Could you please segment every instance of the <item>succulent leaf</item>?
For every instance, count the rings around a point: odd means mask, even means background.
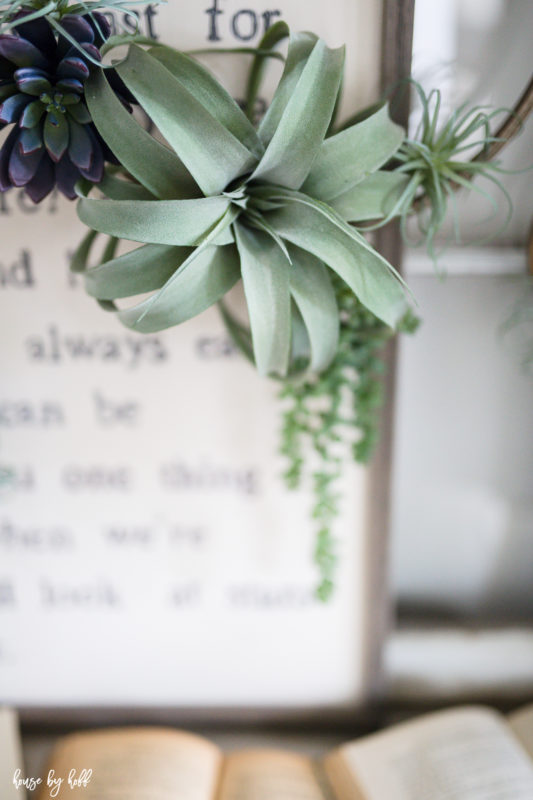
[[[43,130],[44,134],[44,141],[47,151],[54,162],[59,162],[67,150],[69,142],[69,127],[67,122],[65,116],[54,111],[49,111],[46,116]]]

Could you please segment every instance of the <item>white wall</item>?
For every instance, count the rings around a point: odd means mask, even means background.
[[[393,515],[393,585],[398,598],[411,606],[471,613],[533,615],[533,373],[526,373],[521,365],[522,342],[519,330],[505,338],[498,329],[523,288],[523,277],[452,277],[442,282],[430,275],[409,278],[424,324],[415,336],[402,339],[400,350]]]

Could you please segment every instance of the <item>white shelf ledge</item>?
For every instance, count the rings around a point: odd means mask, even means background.
[[[492,695],[501,697],[531,694],[533,690],[533,630],[528,626],[515,626],[489,629],[469,629],[450,627],[428,629],[408,628],[394,632],[389,639],[385,651],[385,668],[387,677],[389,697],[398,700],[448,700]]]
[[[528,270],[526,248],[512,247],[451,247],[439,257],[438,263],[439,271],[449,277],[480,276],[513,276],[526,275]],[[405,252],[404,265],[406,277],[431,276],[436,276],[434,263],[423,249],[411,249],[407,248]]]

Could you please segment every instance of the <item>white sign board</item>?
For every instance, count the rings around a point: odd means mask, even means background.
[[[276,384],[259,378],[231,345],[215,308],[183,326],[153,337],[130,333],[86,296],[80,280],[68,273],[69,255],[84,232],[72,204],[53,196],[36,209],[18,190],[0,197],[0,464],[13,470],[13,478],[0,494],[0,701],[25,706],[169,706],[332,705],[359,700],[363,694],[368,610],[365,577],[365,472],[347,469],[343,513],[337,529],[341,559],[336,595],[326,606],[314,599],[313,532],[309,493],[287,493],[281,478],[283,460],[277,456],[280,416]],[[244,11],[237,0],[172,1],[166,6],[149,8],[142,16],[144,31],[183,49],[256,44],[267,22],[283,17],[294,28],[321,32],[330,45],[348,44],[346,111],[375,99],[379,54],[379,3],[364,0],[250,1]],[[238,97],[241,56],[211,57],[206,58]]]

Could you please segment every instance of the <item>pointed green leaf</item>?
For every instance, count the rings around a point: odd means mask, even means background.
[[[106,198],[114,200],[155,200],[154,195],[142,185],[118,177],[107,169],[102,180],[98,185],[98,189]]]
[[[297,190],[307,177],[323,141],[330,122],[340,85],[344,61],[344,49],[331,50],[320,39],[316,44],[308,60],[265,153],[252,177]]]
[[[237,346],[243,355],[254,365],[254,357],[252,339],[250,330],[233,316],[226,304],[222,300],[219,303],[219,309],[224,323],[233,341]]]
[[[82,240],[76,249],[70,261],[70,270],[74,273],[81,273],[85,271],[87,267],[87,263],[94,243],[98,235],[97,231],[90,230]]]
[[[277,44],[290,36],[290,30],[287,24],[283,21],[279,21],[268,29],[257,47],[259,52],[255,54],[249,74],[246,92],[246,114],[249,119],[253,119],[255,104],[266,69],[269,59],[262,54],[266,51],[273,50]]]
[[[301,190],[313,197],[329,202],[334,198],[350,189],[389,160],[400,146],[405,136],[403,129],[391,121],[388,114],[388,107],[386,104],[377,112],[363,121],[325,140],[322,145],[312,169]]]
[[[292,376],[301,374],[307,372],[311,362],[311,345],[309,333],[301,313],[295,301],[291,305],[291,352],[290,367],[288,375]]]
[[[78,205],[78,216],[84,224],[102,233],[137,242],[193,246],[212,229],[228,209],[230,201],[223,197],[213,197],[190,200],[128,201],[81,199]]]
[[[254,127],[232,97],[221,85],[208,70],[189,56],[169,47],[157,45],[149,50],[150,54],[160,62],[204,107],[216,119],[259,159],[263,153],[264,148]]]
[[[235,238],[241,261],[241,270],[245,295],[249,314],[255,359],[259,374],[264,376],[275,374],[281,376],[286,374],[289,360],[291,335],[289,270],[290,265],[285,256],[273,239],[261,231],[253,231],[238,223],[235,226]]]
[[[224,247],[208,247],[197,255],[193,261],[181,267],[173,278],[172,283],[168,284],[155,296],[129,309],[118,311],[117,316],[125,326],[142,333],[153,333],[182,323],[198,315],[218,301],[233,287],[240,277],[239,260],[235,245]]]
[[[131,46],[127,59],[116,68],[119,75],[194,177],[204,194],[213,195],[223,191],[234,179],[254,169],[257,160],[244,145],[213,116],[158,60],[136,46]]]
[[[311,361],[309,367],[311,371],[319,372],[325,369],[332,361],[337,351],[339,332],[339,315],[335,295],[327,269],[322,262],[308,252],[293,246],[289,246],[289,251],[292,261],[290,272],[291,293],[297,305],[307,329],[311,348]]]
[[[88,294],[100,300],[112,300],[134,296],[161,288],[191,254],[191,248],[152,244],[148,244],[87,270],[85,274],[85,287]]]
[[[308,59],[319,39],[316,35],[309,33],[298,33],[290,37],[289,49],[285,66],[280,82],[277,87],[272,101],[259,126],[259,136],[264,144],[269,144],[277,128],[285,110],[293,94]]]
[[[396,172],[377,171],[346,192],[340,195],[330,202],[331,207],[344,219],[351,222],[380,219],[391,213],[406,187],[409,181],[409,176]]]
[[[160,199],[178,199],[198,196],[199,190],[193,179],[179,159],[170,149],[157,141],[137,123],[133,116],[126,110],[109,85],[103,70],[94,70],[85,85],[85,98],[96,128],[118,160],[138,181]]]
[[[360,241],[315,209],[301,204],[296,204],[268,214],[269,222],[283,238],[314,255],[339,274],[362,303],[379,318],[389,325],[394,327],[406,309],[405,292],[398,278],[394,275],[388,262],[368,245],[361,237]]]

